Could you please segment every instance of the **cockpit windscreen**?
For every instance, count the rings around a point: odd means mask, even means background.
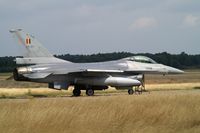
[[[157,64],[157,62],[156,62],[150,58],[149,58],[145,56],[134,56],[132,57],[128,57],[127,60],[132,61],[143,63]]]

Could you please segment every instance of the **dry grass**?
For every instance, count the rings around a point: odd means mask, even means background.
[[[3,88],[5,89],[0,89],[0,98],[25,98],[42,97],[53,97],[64,96],[72,94],[72,92],[71,91],[63,90],[57,90],[46,88],[15,88],[9,89],[11,88]]]
[[[157,133],[200,133],[200,76],[199,71],[191,73],[187,73],[182,75],[163,76],[155,75],[150,75],[146,76],[147,82],[146,88],[152,92],[148,93],[144,93],[141,95],[133,95],[129,96],[126,91],[118,91],[111,89],[104,91],[99,91],[95,94],[98,96],[89,97],[85,96],[79,97],[71,97],[72,93],[71,92],[72,88],[68,91],[62,91],[47,89],[44,84],[25,83],[23,82],[19,83],[11,80],[5,82],[5,80],[10,74],[0,75],[0,96],[2,99],[0,99],[0,133],[58,133],[77,133],[81,132],[92,133],[94,132],[99,133]],[[49,96],[54,98],[36,98],[40,96],[44,97]],[[17,98],[22,98],[23,99],[3,99],[5,98]],[[36,88],[30,88],[31,86]],[[162,90],[160,91],[154,91],[156,90]]]
[[[71,87],[67,90],[57,90],[46,88],[1,88],[0,91],[0,98],[25,98],[42,97],[55,97],[68,96],[72,96],[72,93],[73,87]],[[164,83],[166,84],[147,84],[146,86],[146,90],[151,91],[155,91],[172,90],[187,90],[200,89],[200,83],[178,83],[168,84]],[[95,91],[95,95],[102,95],[117,94],[127,94],[127,89],[121,90],[117,90],[114,88],[110,87],[108,90],[100,91]],[[82,96],[86,96],[85,91],[82,91]]]
[[[185,73],[184,74],[172,75],[164,75],[166,76],[160,75],[156,75],[154,74],[150,75],[146,75],[146,83],[149,84],[156,84],[171,83],[199,83],[200,81],[200,70],[198,69],[194,70],[185,70]]]
[[[170,83],[156,84],[147,84],[146,86],[147,90],[153,90],[151,91],[158,90],[183,90],[196,89],[200,89],[200,82],[196,83],[172,83],[168,84]]]
[[[63,133],[70,132],[68,133],[84,132],[91,133],[95,132],[100,133],[111,133],[109,132],[118,133],[133,133],[140,132],[153,133],[157,132],[162,133],[173,133],[171,132],[182,133],[187,132],[196,133],[200,132],[200,94],[198,89],[194,91],[168,91],[164,93],[162,92],[153,92],[149,94],[128,96],[129,95],[107,96],[85,97],[80,97],[76,98],[72,97],[58,98],[23,99],[8,99],[0,100],[0,131],[3,133],[56,133]]]

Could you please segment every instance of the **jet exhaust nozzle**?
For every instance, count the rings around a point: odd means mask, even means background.
[[[25,77],[21,74],[19,73],[17,68],[15,68],[13,72],[13,77],[15,81],[29,81],[31,80]]]
[[[32,72],[32,69],[29,67],[21,67],[17,68],[18,75],[19,74],[27,74]]]

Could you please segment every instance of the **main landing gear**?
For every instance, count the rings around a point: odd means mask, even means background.
[[[92,88],[83,86],[81,85],[76,85],[74,86],[73,95],[76,96],[80,96],[81,92],[81,90],[86,90],[86,95],[91,96],[95,95],[94,94],[94,90]]]
[[[135,92],[134,91],[131,87],[129,90],[128,88],[128,94],[131,95]]]
[[[73,91],[73,95],[76,96],[80,96],[81,92],[82,91],[78,89],[74,89]]]
[[[86,93],[88,96],[93,96],[94,94],[94,90],[92,89],[88,89],[87,88]]]
[[[81,92],[81,90],[82,86],[78,85],[75,85],[74,88],[73,92],[73,96],[80,96]]]

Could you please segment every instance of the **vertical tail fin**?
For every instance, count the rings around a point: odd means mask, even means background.
[[[35,57],[53,57],[53,56],[46,48],[42,46],[42,44],[38,41],[31,35],[24,32],[23,31],[22,29],[14,29],[9,31],[14,34],[15,34],[15,35],[18,39],[20,44],[24,45],[26,49],[27,50],[25,54],[27,54],[23,57],[32,57],[30,58]]]
[[[23,32],[22,29],[14,29],[9,31],[14,34],[17,38],[20,44],[24,45],[24,46],[26,50],[26,54],[25,52],[24,58],[16,58],[16,63],[19,64],[37,64],[54,63],[72,63],[70,62],[65,60],[59,59],[55,57],[44,47],[43,47],[41,43],[39,42],[32,36]]]

